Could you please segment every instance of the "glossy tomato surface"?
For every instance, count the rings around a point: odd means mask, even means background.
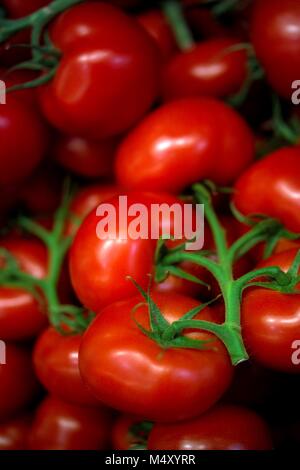
[[[36,450],[104,450],[108,448],[110,431],[110,417],[107,410],[100,408],[86,407],[75,405],[63,401],[49,395],[40,405],[37,410],[29,435],[29,449]]]
[[[97,400],[89,393],[80,376],[78,362],[78,355],[81,339],[81,335],[64,336],[57,332],[52,328],[48,328],[39,338],[34,349],[33,360],[36,373],[40,381],[48,391],[50,393],[70,403],[80,404],[84,405],[97,404]]]
[[[27,450],[27,439],[31,421],[31,415],[22,415],[13,419],[0,423],[0,450]]]
[[[271,435],[266,423],[254,412],[245,408],[234,406],[226,406],[218,406],[201,416],[190,421],[172,424],[156,424],[149,436],[148,447],[151,450],[272,450],[272,444]]]
[[[110,305],[97,316],[84,335],[79,354],[79,364],[82,377],[98,399],[110,406],[125,412],[138,415],[148,420],[167,421],[176,421],[193,417],[205,411],[217,401],[229,386],[232,376],[232,367],[228,356],[222,344],[216,338],[213,344],[213,349],[207,350],[179,349],[162,349],[156,342],[149,338],[139,329],[137,322],[144,328],[149,329],[148,307],[142,303],[142,298],[139,296],[134,298]],[[169,322],[173,322],[198,305],[197,301],[184,296],[155,294],[153,298],[164,316]],[[206,340],[212,339],[212,335],[204,332],[193,332],[193,337]],[[213,321],[213,316],[208,308],[197,317]]]
[[[254,143],[252,134],[245,122],[238,114],[223,103],[209,98],[191,98],[172,102],[163,106],[149,115],[125,138],[118,151],[116,162],[116,174],[120,185],[130,189],[135,189],[178,192],[193,183],[209,178],[220,184],[230,184],[251,162],[254,155]]]

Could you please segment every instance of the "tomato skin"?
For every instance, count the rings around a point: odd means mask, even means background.
[[[36,74],[29,70],[15,70],[8,73],[6,69],[0,69],[0,77],[5,83],[7,89],[13,86],[28,82],[36,78]],[[25,89],[7,93],[6,98],[7,102],[9,102],[11,98],[24,102],[27,106],[31,107],[36,108],[37,106],[36,94],[34,89]]]
[[[226,406],[218,406],[201,416],[190,421],[172,424],[155,424],[150,434],[148,444],[148,449],[153,450],[272,450],[272,444],[271,435],[265,422],[254,412],[245,408],[236,406]]]
[[[0,364],[0,380],[1,384],[0,391],[0,420],[6,420],[32,402],[38,392],[39,388],[36,378],[34,374],[31,359],[31,352],[25,347],[7,342],[5,343],[6,355],[6,364]]]
[[[251,28],[251,39],[255,49],[256,54],[266,71],[268,80],[274,89],[283,97],[290,99],[292,92],[292,82],[296,80],[300,75],[299,45],[300,37],[300,3],[296,0],[287,0],[283,2],[280,0],[257,0],[254,4]]]
[[[162,350],[157,344],[142,333],[133,319],[133,309],[139,304],[134,313],[134,318],[145,328],[149,328],[148,306],[141,304],[142,297],[137,297],[110,305],[97,316],[84,334],[79,353],[79,366],[82,377],[99,400],[108,405],[127,413],[133,413],[152,421],[176,421],[186,419],[205,411],[217,401],[229,385],[232,377],[232,367],[225,349],[218,339],[214,342],[215,350],[203,351],[180,349]],[[174,294],[170,295],[154,294],[153,299],[167,320],[171,322],[179,318],[198,304],[194,299]],[[207,339],[213,336],[203,332],[193,332],[193,337]],[[202,319],[212,319],[210,312],[208,309],[200,314]],[[101,355],[99,348],[101,344]]]
[[[37,166],[41,160],[45,152],[48,139],[48,133],[40,117],[34,113],[34,111],[21,102],[12,99],[5,105],[0,107],[0,138],[1,142],[0,155],[0,185],[18,183],[28,177]]]
[[[26,450],[27,446],[27,439],[28,431],[30,426],[31,418],[29,415],[22,415],[22,416],[0,423],[0,450]]]
[[[294,341],[299,340],[300,322],[300,296],[296,294],[284,294],[264,289],[255,288],[246,293],[242,305],[242,319],[243,335],[247,346],[251,355],[256,360],[266,367],[285,372],[300,372],[300,366],[292,363],[292,345]],[[298,248],[294,248],[289,250],[277,253],[262,261],[257,266],[258,269],[272,266],[277,266],[285,272],[291,267],[298,252]],[[297,287],[298,290],[300,283]]]
[[[300,365],[292,363],[293,345],[294,341],[299,341],[300,321],[300,295],[294,294],[285,294],[261,288],[256,288],[247,292],[244,296],[242,304],[242,332],[246,347],[253,358],[258,362],[266,367],[285,372],[296,373],[300,373]]]
[[[89,392],[83,383],[79,373],[78,360],[78,353],[81,340],[81,335],[67,336],[63,336],[50,327],[39,337],[34,349],[33,358],[36,373],[40,381],[48,391],[50,393],[68,402],[83,405],[91,405],[99,403]]]
[[[238,210],[247,215],[254,214],[264,214],[279,219],[290,230],[296,232],[300,232],[300,187],[299,183],[300,161],[300,147],[285,147],[270,154],[263,159],[255,163],[239,177],[235,185],[235,190],[233,201]]]
[[[55,160],[66,169],[71,171],[76,174],[89,178],[108,178],[112,176],[113,172],[113,161],[116,148],[116,144],[115,140],[111,139],[97,142],[74,136],[60,136],[53,150]]]
[[[54,80],[49,85],[41,88],[39,96],[42,109],[47,118],[54,126],[65,132],[93,139],[104,139],[125,132],[138,121],[151,106],[159,92],[160,59],[159,52],[154,42],[137,22],[112,6],[90,2],[75,6],[64,13],[52,33],[54,44],[64,52]]]
[[[155,111],[147,117],[124,139],[117,153],[116,164],[116,175],[120,185],[130,189],[165,191],[177,193],[191,184],[208,177],[220,184],[228,184],[235,179],[252,160],[254,153],[254,142],[251,132],[243,120],[231,109],[223,103],[209,98],[195,98],[175,101],[167,104]]]
[[[47,315],[42,312],[37,300],[30,293],[23,289],[8,287],[4,285],[0,287],[0,323],[1,339],[8,340],[18,341],[35,337],[45,328],[48,323]],[[30,274],[38,279],[44,278],[47,273],[47,253],[45,248],[39,241],[19,238],[8,238],[1,241],[1,247],[9,251],[16,259],[20,265],[21,269]]]
[[[216,38],[198,43],[190,50],[178,54],[165,66],[163,74],[163,95],[166,100],[171,100],[195,96],[211,96],[217,98],[221,98],[238,92],[242,86],[247,76],[247,55],[245,51],[238,51],[230,52],[226,50],[238,44],[238,41],[228,38]]]
[[[18,18],[26,16],[43,7],[50,3],[50,0],[26,0],[24,3],[24,0],[3,0],[4,5],[8,12],[11,18]]]
[[[153,9],[154,10],[149,10],[139,15],[137,18],[138,21],[156,42],[161,52],[162,56],[165,61],[169,60],[175,53],[178,49],[174,35],[162,11]]]
[[[76,294],[80,300],[87,308],[97,312],[105,306],[113,302],[134,296],[136,292],[135,285],[128,279],[129,275],[140,285],[146,289],[149,283],[149,274],[152,274],[154,263],[154,256],[157,240],[152,240],[149,232],[149,239],[132,239],[129,234],[126,239],[121,239],[118,232],[115,239],[99,239],[97,235],[97,226],[101,219],[94,210],[85,219],[78,230],[70,250],[69,264],[72,284]],[[169,205],[180,202],[176,197],[161,193],[128,193],[127,198],[128,207],[136,203],[143,204],[150,209],[150,204],[154,203],[159,204],[165,203]],[[117,217],[117,231],[119,216],[119,197],[106,201],[115,208]],[[131,219],[129,216],[129,224]]]
[[[103,450],[108,449],[109,441],[110,417],[107,410],[101,408],[87,407],[80,406],[68,403],[50,395],[39,406],[36,413],[29,436],[29,449],[34,450]]]

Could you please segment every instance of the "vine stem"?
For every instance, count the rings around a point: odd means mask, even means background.
[[[179,47],[183,51],[191,49],[194,45],[194,40],[193,36],[185,19],[181,3],[177,0],[168,0],[162,3],[162,7],[166,18],[171,27],[176,40]]]
[[[0,42],[4,41],[23,29],[32,28],[32,37],[35,45],[38,43],[39,37],[44,26],[60,13],[72,6],[82,2],[84,0],[53,0],[50,4],[25,17],[18,19],[0,19]]]

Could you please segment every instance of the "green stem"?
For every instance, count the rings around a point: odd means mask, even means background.
[[[162,7],[166,18],[172,29],[178,45],[180,49],[184,51],[191,49],[194,45],[194,39],[185,19],[182,6],[179,0],[169,0],[162,3]]]

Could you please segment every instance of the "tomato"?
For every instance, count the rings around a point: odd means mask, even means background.
[[[185,16],[189,26],[192,31],[197,38],[205,39],[214,38],[223,38],[227,36],[232,32],[221,23],[218,20],[213,13],[209,9],[201,8],[187,8],[185,12]]]
[[[5,105],[0,106],[0,138],[1,142],[0,153],[0,185],[18,183],[28,177],[37,166],[43,157],[47,147],[48,133],[40,117],[31,109],[23,103],[12,99]]]
[[[205,411],[215,403],[229,386],[232,375],[232,367],[224,346],[216,339],[214,343],[214,349],[201,351],[189,349],[163,349],[141,331],[137,325],[136,321],[145,328],[149,329],[149,320],[148,309],[141,297],[137,296],[133,298],[109,305],[95,319],[84,334],[79,353],[79,366],[82,377],[98,399],[109,406],[125,412],[138,415],[148,420],[167,421],[176,421],[195,416]],[[199,305],[194,299],[174,294],[170,295],[154,294],[153,299],[160,309],[164,317],[170,322],[177,320],[191,309]],[[213,335],[203,332],[193,332],[193,337],[206,340],[211,339]],[[196,318],[213,319],[212,314],[208,308]]]
[[[80,335],[69,336],[63,336],[57,332],[52,328],[48,328],[38,339],[34,349],[33,359],[36,373],[40,381],[44,386],[48,392],[68,402],[83,405],[96,404],[97,400],[93,398],[83,383],[79,374],[78,359],[78,354],[81,337]]]
[[[108,178],[112,176],[113,172],[113,164],[116,147],[116,142],[112,139],[97,142],[73,136],[60,136],[53,150],[55,159],[59,163],[67,170],[71,171],[78,175],[90,178]]]
[[[285,294],[261,288],[255,288],[244,295],[242,306],[242,331],[246,346],[251,356],[258,362],[267,367],[282,371],[293,372],[300,373],[300,364],[293,363],[293,344],[299,340],[300,322],[300,294]]]
[[[27,437],[30,425],[31,417],[28,415],[22,415],[13,419],[0,423],[0,450],[26,450],[27,446]]]
[[[116,420],[113,425],[112,432],[112,445],[114,449],[119,450],[128,450],[140,445],[142,441],[146,438],[146,434],[142,429],[138,432],[134,432],[136,428],[141,426],[142,422],[141,418],[131,415],[120,415]]]
[[[237,113],[221,102],[207,98],[195,98],[175,101],[163,106],[148,116],[125,138],[118,151],[116,162],[116,175],[121,186],[133,189],[179,192],[189,185],[202,179],[209,178],[220,184],[229,184],[250,164],[254,154],[254,142],[251,132],[245,123]]]
[[[164,68],[163,77],[163,95],[166,100],[196,96],[211,96],[219,98],[238,93],[247,77],[247,56],[246,51],[230,51],[230,49],[238,44],[238,41],[228,38],[216,38],[201,42],[193,47],[189,50],[176,55]]]
[[[26,16],[43,7],[50,3],[50,0],[26,0],[24,3],[24,0],[3,0],[4,7],[8,10],[9,16],[13,18],[18,18]]]
[[[0,287],[0,325],[1,339],[6,340],[22,340],[34,337],[42,331],[46,326],[48,322],[47,315],[42,311],[38,301],[34,298],[32,294],[25,290],[20,288],[8,287],[2,284]],[[1,241],[0,245],[15,257],[16,261],[20,264],[20,268],[27,273],[39,279],[45,278],[47,271],[47,252],[44,246],[37,240],[32,240],[19,238],[8,238]]]
[[[274,89],[283,97],[290,99],[292,92],[292,82],[298,79],[300,75],[300,62],[298,50],[300,38],[300,3],[296,0],[285,0],[284,2],[280,0],[257,0],[254,4],[252,21],[251,26],[251,36],[255,51],[266,72],[268,80]]]
[[[1,385],[0,390],[0,420],[6,420],[32,402],[35,397],[37,392],[39,389],[37,381],[34,374],[31,359],[31,351],[22,346],[7,342],[4,347],[5,351],[5,363],[0,363],[0,381]],[[1,362],[3,359],[3,344],[1,344]]]
[[[107,410],[101,408],[85,407],[72,404],[62,401],[56,397],[49,396],[39,406],[29,434],[29,448],[33,450],[103,450],[108,449],[110,429],[110,417]]]
[[[178,50],[175,38],[171,28],[168,23],[162,11],[153,9],[154,10],[149,10],[139,15],[137,18],[139,22],[157,43],[162,55],[163,59],[166,61],[170,59],[174,54]]]
[[[53,81],[40,89],[40,100],[43,111],[49,121],[56,127],[68,133],[88,138],[103,139],[125,132],[137,122],[152,105],[159,91],[160,59],[159,52],[154,42],[137,22],[113,6],[100,3],[88,2],[69,9],[58,18],[52,29],[51,36],[54,43],[62,52],[63,56]]]
[[[153,429],[150,434],[148,444],[150,450],[272,450],[272,442],[270,432],[266,424],[261,417],[254,412],[245,408],[236,406],[218,406],[199,417],[192,420],[181,423],[171,424],[155,424]]]
[[[97,227],[102,218],[96,214],[96,210],[92,211],[82,223],[76,235],[70,251],[70,269],[72,284],[77,296],[84,305],[95,312],[112,302],[130,297],[136,294],[136,288],[128,278],[129,275],[144,288],[147,288],[154,265],[154,256],[157,240],[151,239],[150,222],[148,218],[148,239],[140,238],[134,240],[128,232],[130,224],[134,217],[128,217],[125,229],[127,233],[125,239],[118,231],[118,221],[122,208],[119,204],[119,196],[108,201],[116,211],[117,218],[116,233],[109,233],[109,237],[97,238]],[[175,203],[181,203],[178,199],[167,194],[157,193],[129,193],[127,200],[128,207],[134,204],[143,204],[148,208],[149,218],[151,213],[150,204],[166,204],[170,206]],[[172,217],[161,220],[160,231],[170,228],[170,234],[174,233],[172,226],[174,221]],[[113,230],[108,226],[108,231]]]
[[[300,186],[299,182],[300,162],[300,147],[286,147],[272,153],[254,164],[240,176],[236,183],[233,201],[238,210],[247,215],[262,214],[278,219],[290,230],[296,232],[300,232]]]
[[[295,351],[293,348],[293,342],[300,340],[299,334],[300,330],[300,294],[284,294],[260,288],[255,288],[245,293],[242,305],[242,325],[245,342],[251,356],[258,362],[267,367],[277,370],[289,372],[300,372],[300,365],[293,363],[292,356]],[[257,268],[262,268],[272,266],[279,266],[285,273],[289,270],[299,250],[296,248],[275,254],[258,264]]]

